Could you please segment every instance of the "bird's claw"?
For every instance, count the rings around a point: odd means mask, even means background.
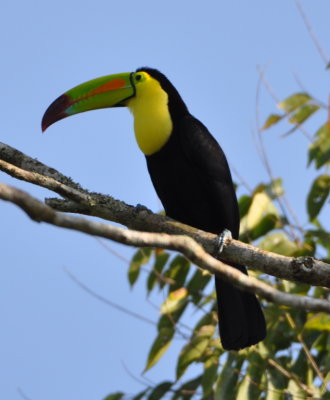
[[[217,238],[216,246],[215,251],[215,256],[217,257],[222,253],[223,249],[224,246],[226,242],[232,239],[232,235],[230,230],[226,229],[225,228]]]

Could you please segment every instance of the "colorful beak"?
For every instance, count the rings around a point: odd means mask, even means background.
[[[132,78],[132,73],[122,73],[120,74],[110,75],[92,80],[79,85],[68,91],[59,97],[49,106],[44,115],[42,121],[42,131],[45,131],[49,126],[58,121],[69,116],[91,110],[119,106],[125,106],[125,101],[135,95],[135,87]]]

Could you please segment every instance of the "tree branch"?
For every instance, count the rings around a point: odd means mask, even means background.
[[[64,199],[47,199],[46,203],[57,211],[67,212],[95,216],[121,224],[131,229],[142,231],[165,233],[172,235],[187,235],[203,246],[207,253],[214,254],[217,248],[216,235],[199,230],[161,215],[154,214],[149,210],[142,206],[133,207],[111,197],[96,193],[92,193],[84,189],[78,184],[54,169],[5,144],[0,143],[0,169],[13,177],[47,188],[61,195]],[[246,265],[252,269],[256,269],[279,278],[319,286],[330,287],[330,265],[310,257],[304,257],[294,258],[264,251],[236,240],[230,240],[225,245],[220,257],[225,261]],[[36,214],[33,219],[39,220]]]
[[[198,243],[188,236],[175,236],[162,233],[153,233],[128,230],[112,226],[104,223],[96,222],[80,217],[72,216],[57,212],[48,206],[42,203],[25,192],[8,185],[0,184],[0,198],[7,201],[14,203],[24,210],[32,219],[38,222],[44,222],[61,227],[78,231],[92,235],[107,238],[126,245],[141,247],[159,247],[178,251],[183,254],[195,264],[231,283],[235,286],[244,290],[256,293],[261,297],[272,302],[305,310],[330,312],[330,302],[326,300],[312,298],[305,296],[298,296],[281,292],[258,280],[252,277],[247,276],[236,269],[228,266],[224,264],[207,253]]]

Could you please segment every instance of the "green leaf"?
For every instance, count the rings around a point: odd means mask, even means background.
[[[125,394],[121,392],[118,392],[111,394],[107,396],[107,397],[103,399],[105,400],[121,400],[124,396]]]
[[[240,197],[238,202],[240,214],[241,219],[246,215],[252,203],[252,197],[247,195],[244,195]]]
[[[314,240],[310,239],[306,239],[305,241],[300,243],[300,247],[299,248],[294,254],[295,257],[305,256],[309,256],[314,257],[315,255],[316,248],[316,244]]]
[[[214,318],[212,314],[214,312],[210,312],[205,314],[204,314],[197,323],[194,328],[194,332],[196,332],[197,333],[203,326],[210,325],[214,325],[215,327],[215,322]]]
[[[273,200],[277,198],[282,196],[284,194],[284,190],[283,185],[282,178],[275,178],[277,179],[273,179],[269,184],[265,185],[265,187],[264,189],[267,195]]]
[[[289,240],[286,234],[279,232],[280,233],[275,233],[267,235],[260,243],[259,246],[261,249],[273,252],[284,255],[291,256],[295,254],[295,252],[299,250],[297,244]]]
[[[273,384],[271,379],[268,379],[267,382],[266,396],[265,400],[283,400],[283,394],[281,391],[277,390],[275,386]]]
[[[158,400],[163,398],[166,393],[170,390],[172,386],[172,382],[166,381],[167,382],[163,382],[158,385],[153,389],[148,397],[148,400]]]
[[[316,178],[313,183],[307,198],[307,209],[309,216],[310,221],[317,217],[323,206],[326,200],[329,195],[330,189],[330,175],[323,174]]]
[[[300,378],[303,381],[305,381],[307,377],[308,365],[306,362],[306,355],[304,349],[300,349],[300,350],[296,359],[293,363],[290,369],[290,371]]]
[[[264,124],[262,128],[260,129],[265,130],[269,128],[277,123],[282,120],[285,115],[273,114],[271,114],[267,119]]]
[[[315,349],[318,353],[316,357],[317,364],[321,366],[323,356],[325,355],[328,359],[327,345],[327,341],[330,334],[330,333],[326,331],[324,331],[319,334],[314,342],[311,347]],[[330,367],[326,369],[330,371]],[[330,364],[330,359],[329,361],[329,366]]]
[[[313,315],[312,315],[308,318],[306,324],[305,322],[304,329],[307,330],[317,330],[322,332],[323,331],[330,331],[330,316],[324,313],[318,313]]]
[[[282,182],[282,178],[276,178],[271,181],[272,182],[266,183],[262,183],[257,186],[254,191],[254,196],[258,193],[263,193],[268,196],[270,200],[273,200],[283,195],[284,191]]]
[[[310,104],[306,104],[298,109],[297,111],[292,114],[288,121],[293,124],[300,125],[304,122],[321,107],[319,105],[308,103]]]
[[[147,393],[148,393],[150,389],[148,388],[139,393],[131,399],[134,400],[140,400],[145,397]]]
[[[145,372],[155,365],[168,349],[171,343],[174,333],[174,326],[168,327],[160,328],[157,336],[149,352],[146,366],[143,372]]]
[[[312,99],[310,95],[306,93],[297,93],[288,97],[284,100],[282,102],[278,103],[278,107],[288,113],[290,113],[303,105]]]
[[[161,329],[166,328],[170,328],[174,329],[174,321],[170,318],[168,314],[164,314],[166,315],[162,315],[158,321],[158,322],[157,326],[159,333]]]
[[[157,324],[158,328],[159,333],[161,329],[166,328],[171,329],[175,329],[176,324],[184,313],[187,303],[185,305],[176,311],[174,313],[161,315],[161,316]]]
[[[159,276],[161,275],[164,268],[170,256],[168,252],[156,250],[155,253],[155,261],[152,269],[149,275],[147,282],[147,290],[149,294],[154,287],[157,282],[159,282],[164,283],[160,280]],[[164,285],[160,285],[161,287]]]
[[[267,348],[274,352],[282,350],[287,349],[291,346],[296,337],[296,333],[291,329],[286,320],[280,315],[279,320],[274,321],[271,327],[271,329],[267,335],[265,342]],[[283,315],[283,309],[279,310]]]
[[[310,230],[306,231],[305,236],[306,240],[311,239],[315,239],[317,242],[319,244],[330,251],[330,233],[320,229],[318,230]]]
[[[194,334],[190,342],[186,345],[182,349],[179,357],[176,369],[176,374],[178,380],[181,377],[191,363],[200,359],[204,353],[207,348],[211,338],[214,333],[215,329],[214,325],[202,326],[199,331]]]
[[[306,398],[306,394],[304,390],[302,390],[300,386],[299,387],[295,380],[291,379],[289,381],[288,390],[287,388],[288,392],[292,395],[292,400],[296,398],[302,398],[302,399]]]
[[[261,223],[263,218],[268,214],[278,216],[278,212],[276,208],[267,194],[263,192],[258,192],[254,194],[252,202],[247,214],[241,219],[241,227],[240,234],[241,236],[246,235],[249,237],[254,228],[255,228]]]
[[[249,230],[247,237],[245,238],[243,235],[242,240],[247,239],[245,240],[255,240],[265,235],[272,230],[281,226],[281,221],[278,216],[279,215],[272,214],[268,214],[264,216],[263,216],[258,225],[254,227],[250,232]]]
[[[244,359],[240,357],[233,353],[228,353],[227,359],[225,363],[222,367],[221,372],[218,379],[214,400],[236,400],[237,388],[237,384],[240,374],[240,372]]]
[[[249,397],[249,392],[250,382],[249,377],[247,377],[245,376],[240,383],[238,389],[236,400],[252,400],[250,396]]]
[[[164,314],[172,313],[178,310],[184,306],[187,302],[188,292],[186,288],[183,287],[181,288],[171,292],[170,293],[168,297],[162,305],[160,309],[161,313]]]
[[[200,307],[204,307],[206,304],[211,303],[216,304],[216,296],[215,291],[214,291],[209,294],[203,297],[202,301],[200,301],[199,306]]]
[[[140,267],[145,264],[149,261],[152,250],[153,249],[147,248],[141,248],[134,254],[128,270],[128,279],[131,286],[132,287],[136,282],[139,276],[140,272]]]
[[[202,376],[202,380],[201,385],[202,383],[203,393],[204,397],[208,396],[212,393],[213,387],[214,384],[217,378],[217,375],[219,359],[218,357],[212,354],[205,362],[204,365],[204,372]]]
[[[246,377],[247,377],[248,383],[245,388],[247,391],[247,395],[244,399],[243,396],[241,399],[248,400],[249,399],[253,400],[259,398],[261,391],[260,387],[261,385],[261,381],[263,377],[265,369],[266,364],[266,360],[263,358],[261,356],[257,351],[249,352],[248,358],[249,364],[247,371]]]
[[[321,393],[322,397],[329,399],[330,397],[330,391],[328,391],[330,379],[330,372],[328,368],[327,370],[329,371],[326,375],[324,379],[324,383],[325,383],[323,391]]]
[[[286,389],[288,382],[288,380],[286,376],[282,374],[279,370],[273,367],[269,367],[267,368],[268,382],[268,386],[272,387],[274,391],[277,391],[277,393],[281,393]],[[272,398],[271,396],[270,399]],[[281,399],[282,400],[282,396]]]
[[[330,157],[330,126],[328,121],[323,125],[322,125],[315,135],[317,139],[312,143],[309,149],[309,156],[308,165],[314,160],[317,168],[318,169],[325,164],[329,163]]]
[[[195,391],[196,391],[201,382],[201,376],[199,376],[183,384],[180,388],[176,390],[176,392],[172,398],[172,400],[188,400],[195,395]]]
[[[192,297],[192,301],[196,304],[198,304],[198,303],[202,297],[202,292],[212,277],[212,275],[206,271],[201,269],[197,268],[194,274],[188,283],[186,287],[189,293]]]
[[[172,286],[171,284],[170,290],[175,290],[183,286],[185,282],[187,276],[189,272],[190,264],[190,262],[185,257],[181,255],[177,255],[172,261],[170,264],[169,269],[165,272],[165,276],[171,279],[175,282]]]

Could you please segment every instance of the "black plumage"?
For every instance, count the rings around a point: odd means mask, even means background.
[[[205,126],[190,114],[186,106],[178,92],[166,77],[158,71],[150,68],[142,68],[137,71],[145,71],[160,82],[161,86],[167,93],[169,98],[168,105],[173,125],[173,131],[168,141],[158,152],[146,157],[148,169],[154,186],[168,216],[181,222],[206,231],[219,234],[226,228],[231,231],[233,238],[238,239],[240,221],[237,200],[229,167],[224,152]],[[228,350],[238,350],[253,345],[264,339],[266,332],[265,320],[259,303],[255,295],[239,290],[223,280],[216,278],[216,290],[218,303],[219,325],[221,339],[223,347]],[[247,273],[245,266],[231,265],[241,271]]]

